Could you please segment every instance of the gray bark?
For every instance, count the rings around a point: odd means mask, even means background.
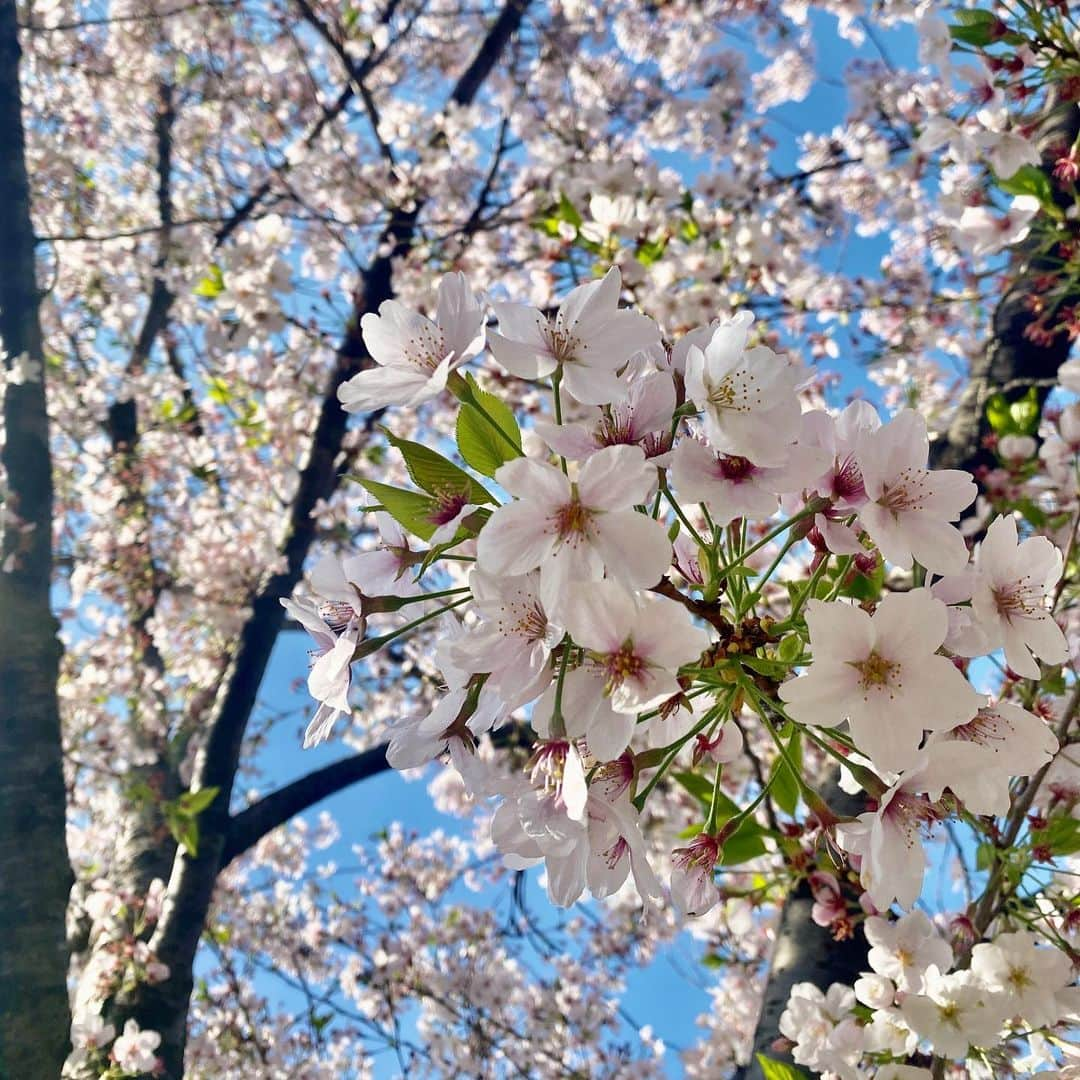
[[[65,841],[65,793],[56,684],[61,651],[50,605],[52,500],[51,462],[44,371],[40,379],[9,386],[3,394],[5,442],[1,456],[8,484],[0,520],[0,900],[0,1075],[21,1080],[56,1080],[68,1047],[69,1017],[66,983],[65,912],[72,879]],[[0,225],[0,337],[10,358],[24,354],[43,367],[42,343],[19,79],[20,52],[14,0],[0,0]]]
[[[780,1037],[779,1023],[792,989],[797,983],[808,982],[825,991],[835,982],[851,985],[865,968],[866,942],[861,929],[857,929],[853,937],[840,942],[834,941],[829,930],[814,923],[811,916],[813,900],[808,882],[804,878],[785,900],[781,913],[759,1020],[755,1033],[751,1061],[737,1072],[738,1080],[765,1080],[757,1057],[759,1053],[771,1059],[793,1065],[792,1056],[785,1050],[773,1049],[773,1045]],[[837,776],[834,772],[823,792],[831,808],[842,816],[854,816],[866,809],[862,795],[847,795],[837,785]]]

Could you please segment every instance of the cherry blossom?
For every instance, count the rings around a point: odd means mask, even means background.
[[[562,639],[564,629],[550,622],[539,595],[539,574],[535,572],[526,575],[497,577],[475,568],[470,574],[469,583],[477,612],[483,621],[476,629],[455,639],[449,648],[453,663],[467,671],[489,671],[488,685],[511,708],[533,699],[545,688],[552,675],[548,662],[552,650]]]
[[[140,1030],[138,1023],[133,1020],[127,1021],[121,1034],[112,1045],[112,1054],[119,1068],[125,1072],[139,1074],[153,1071],[157,1062],[155,1052],[161,1041],[161,1037],[157,1032]]]
[[[965,1057],[969,1045],[992,1046],[996,1044],[1003,1017],[998,1002],[987,994],[974,972],[966,971],[944,974],[933,964],[926,969],[923,992],[907,995],[900,1006],[902,1014],[909,1025],[920,1037],[928,1041],[936,1053],[953,1057]]]
[[[728,455],[750,459],[762,467],[778,467],[787,463],[787,449],[794,440],[800,410],[795,390],[802,378],[801,370],[765,346],[746,347],[753,315],[743,312],[717,326],[705,347],[691,346],[687,354],[685,375],[688,397],[703,411],[706,438],[714,449]]]
[[[686,847],[676,848],[672,854],[672,865],[670,885],[672,900],[677,909],[690,916],[701,916],[711,910],[720,900],[720,893],[714,878],[714,869],[722,853],[722,847],[716,836],[709,834],[700,834],[692,839]]]
[[[573,460],[584,459],[603,447],[615,445],[639,445],[650,459],[670,450],[670,430],[676,403],[676,393],[671,377],[664,372],[652,372],[630,382],[626,400],[613,403],[609,412],[604,412],[591,424],[567,424],[562,426],[545,421],[538,421],[534,428],[556,453]]]
[[[683,498],[708,506],[716,525],[726,525],[737,518],[767,518],[776,512],[780,494],[801,491],[818,477],[827,459],[823,451],[795,444],[789,448],[790,458],[787,464],[773,468],[760,468],[745,457],[717,454],[697,440],[683,439],[673,454],[671,472],[675,487]]]
[[[621,288],[621,275],[614,266],[601,281],[578,286],[563,301],[552,324],[536,308],[492,302],[500,330],[489,335],[489,343],[495,359],[511,373],[525,379],[540,379],[559,371],[567,392],[580,403],[597,405],[625,398],[627,388],[616,374],[636,352],[649,348],[659,336],[654,323],[642,314],[617,307]]]
[[[1039,678],[1039,668],[1032,654],[1049,664],[1060,664],[1067,659],[1066,641],[1046,603],[1062,574],[1062,554],[1046,537],[1032,536],[1018,543],[1016,521],[1011,517],[999,517],[991,524],[977,553],[972,594],[972,607],[981,629],[988,635],[992,649],[1003,645],[1007,662],[1014,671],[1027,678]]]
[[[908,593],[887,595],[873,616],[849,605],[811,601],[806,610],[814,661],[806,673],[780,687],[780,696],[798,722],[830,728],[847,719],[856,746],[881,769],[899,771],[914,764],[925,729],[944,731],[972,719],[983,700],[948,660],[936,654],[947,633],[947,608],[923,588]]]
[[[387,300],[380,305],[378,314],[367,313],[360,322],[364,341],[377,366],[358,373],[341,386],[338,396],[347,412],[363,412],[394,405],[413,407],[435,396],[444,389],[450,372],[479,351],[484,341],[484,310],[461,273],[445,275],[440,284],[435,320],[412,311],[396,300]]]
[[[1039,946],[1039,938],[1028,930],[1012,933],[999,934],[992,942],[975,945],[971,955],[971,972],[986,988],[1002,995],[1001,1006],[1010,1015],[1015,1015],[1034,1026],[1054,1025],[1061,1013],[1061,1006],[1055,995],[1073,981],[1074,973],[1069,958],[1053,947]]]
[[[866,960],[875,973],[892,981],[902,991],[919,992],[923,984],[923,973],[932,965],[945,972],[952,966],[953,955],[950,947],[937,931],[925,913],[914,909],[893,922],[879,916],[871,916],[862,924],[870,948]]]
[[[597,452],[584,464],[574,482],[554,467],[527,459],[512,460],[500,468],[495,478],[516,500],[497,509],[479,534],[477,548],[479,566],[491,574],[522,574],[540,568],[541,592],[546,607],[555,607],[567,596],[570,582],[600,579],[605,569],[627,585],[645,587],[655,584],[670,564],[671,547],[662,524],[632,509],[646,500],[654,484],[655,475],[638,447],[612,446]]]
[[[697,659],[708,645],[708,635],[693,624],[687,612],[677,602],[661,596],[629,592],[614,581],[576,583],[562,604],[564,621],[575,642],[588,650],[588,669],[571,679],[566,705],[573,734],[584,736],[592,752],[601,760],[611,760],[627,747],[636,715],[681,693],[676,675],[680,667]]]
[[[926,866],[926,856],[921,839],[922,829],[940,819],[941,811],[920,793],[921,779],[917,769],[889,788],[879,801],[876,811],[863,813],[854,822],[837,826],[837,839],[843,850],[860,857],[860,880],[874,906],[879,910],[887,910],[895,900],[903,909],[910,909],[921,892]]]
[[[901,568],[911,567],[913,557],[928,569],[942,574],[957,573],[968,563],[967,548],[960,533],[947,522],[958,520],[961,512],[974,500],[976,489],[970,475],[957,470],[926,470],[929,442],[924,420],[912,410],[904,410],[880,429],[865,431],[859,440],[856,457],[868,501],[859,508],[859,519],[885,558]]]

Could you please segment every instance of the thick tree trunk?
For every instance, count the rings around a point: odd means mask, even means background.
[[[829,930],[814,923],[811,915],[813,900],[808,882],[804,878],[786,898],[781,913],[750,1062],[736,1072],[737,1080],[765,1080],[757,1055],[792,1064],[793,1060],[788,1052],[772,1047],[780,1037],[779,1023],[792,989],[798,983],[809,982],[825,992],[834,981],[850,985],[865,968],[866,944],[861,928],[850,938],[840,942],[834,941]],[[822,791],[834,811],[843,816],[854,816],[864,810],[862,795],[847,795],[837,784],[838,775],[834,772]]]
[[[0,337],[9,356],[8,369],[23,353],[41,374],[2,390],[5,440],[1,456],[8,486],[0,517],[0,914],[0,1076],[29,1080],[56,1080],[67,1052],[69,1023],[66,983],[65,912],[72,879],[65,842],[65,793],[56,684],[60,651],[56,622],[50,609],[52,498],[51,463],[33,234],[25,158],[19,77],[20,52],[14,0],[0,0],[0,233]]]
[[[987,401],[1000,391],[1010,402],[1021,399],[1035,386],[1040,402],[1045,400],[1058,370],[1071,351],[1071,342],[1065,332],[1058,332],[1048,344],[1042,346],[1024,335],[1039,317],[1027,304],[1035,292],[1033,280],[1044,272],[1055,278],[1060,274],[1060,259],[1052,252],[1040,255],[1021,244],[1013,253],[1008,271],[1012,282],[994,310],[991,339],[983,353],[972,363],[964,393],[944,438],[934,444],[931,455],[931,467],[975,470],[996,465],[996,458],[983,442],[991,432],[986,413]],[[1038,136],[1038,144],[1045,156],[1062,146],[1071,146],[1080,130],[1080,107],[1070,102],[1049,111]]]

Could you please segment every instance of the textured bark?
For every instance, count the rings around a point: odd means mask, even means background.
[[[0,811],[0,1053],[0,1075],[25,1080],[56,1080],[67,1052],[69,1019],[66,985],[65,911],[72,878],[65,844],[65,795],[56,686],[60,649],[50,606],[52,487],[44,372],[41,379],[7,387],[3,395],[5,442],[2,458],[9,489],[0,524]],[[0,231],[0,337],[8,354],[42,362],[42,346],[19,79],[19,48],[14,0],[0,0]]]
[[[786,899],[782,909],[750,1062],[735,1073],[739,1080],[763,1080],[764,1076],[757,1058],[757,1054],[790,1064],[794,1061],[786,1051],[773,1049],[773,1043],[780,1037],[779,1022],[792,988],[799,982],[810,982],[825,992],[834,981],[851,985],[865,968],[866,942],[860,928],[852,938],[836,943],[828,930],[814,923],[811,916],[813,901],[808,882],[804,878]],[[862,795],[849,795],[839,789],[835,772],[822,791],[830,805],[840,815],[853,817],[864,810]]]
[[[280,601],[290,595],[299,581],[317,528],[311,511],[320,500],[330,499],[341,479],[340,455],[348,421],[337,400],[337,388],[371,363],[360,334],[360,319],[393,295],[393,264],[412,248],[423,203],[393,212],[380,240],[380,254],[363,274],[350,323],[323,395],[322,407],[291,510],[282,551],[285,569],[269,577],[254,600],[209,724],[209,734],[195,761],[191,789],[219,788],[216,799],[200,817],[200,839],[197,857],[178,850],[173,862],[162,917],[149,943],[153,953],[170,968],[170,978],[157,985],[140,984],[128,999],[119,1001],[114,1023],[133,1017],[143,1027],[160,1031],[165,1078],[182,1076],[188,1004],[193,984],[193,965],[230,833],[229,807],[246,726],[284,616]],[[521,22],[528,0],[508,0],[449,97],[458,106],[471,103]]]
[[[1008,274],[1011,283],[994,310],[991,339],[983,353],[972,362],[968,382],[946,435],[932,444],[931,467],[971,470],[996,466],[996,457],[983,443],[991,431],[986,415],[986,405],[991,396],[1001,391],[1009,402],[1019,400],[1035,385],[1041,403],[1048,394],[1060,365],[1067,359],[1072,345],[1065,333],[1057,333],[1048,345],[1039,345],[1025,337],[1025,332],[1039,317],[1025,304],[1033,291],[1032,279],[1045,272],[1057,277],[1061,261],[1037,255],[1021,243],[1012,254]],[[1080,108],[1073,102],[1050,110],[1036,140],[1045,157],[1057,147],[1072,145],[1080,128]]]

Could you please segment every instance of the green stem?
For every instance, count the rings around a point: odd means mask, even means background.
[[[723,767],[723,763],[718,763],[715,772],[712,795],[708,816],[703,830],[705,834],[710,835],[714,833],[716,825],[716,820],[719,808],[719,799]]]
[[[779,552],[767,569],[759,578],[759,583],[755,589],[746,596],[738,612],[739,618],[756,605],[764,587],[772,577],[779,565],[797,541],[797,537],[789,536]]]
[[[793,525],[809,516],[817,513],[826,505],[825,500],[815,499],[796,514],[779,524],[754,544],[740,553],[738,557],[719,570],[721,578],[735,567],[743,563],[747,557],[755,553]]]
[[[561,369],[556,369],[551,378],[551,386],[553,398],[553,406],[556,423],[560,428],[563,424],[563,416],[561,400]],[[567,464],[564,456],[559,455],[560,468],[564,475],[568,474]]]
[[[799,597],[795,603],[789,616],[781,625],[785,629],[792,628],[806,602],[813,594],[832,556],[826,554],[817,568],[811,576],[805,589],[800,593]],[[778,632],[781,627],[777,627]]]
[[[681,522],[691,535],[700,548],[709,550],[709,546],[705,542],[686,516],[668,486],[665,478],[661,483],[661,489]]]
[[[469,597],[462,597],[461,599],[422,616],[404,625],[393,632],[377,637],[364,640],[359,643],[353,655],[353,661],[357,660],[372,654],[390,642],[412,630],[435,618],[468,602]]]
[[[634,804],[637,810],[641,811],[649,795],[661,780],[684,745],[692,738],[707,727],[723,718],[729,708],[734,691],[726,693],[724,701],[708,711],[701,721],[684,736],[672,744],[668,753],[642,792],[635,797]]]
[[[562,643],[563,648],[557,680],[551,727],[552,736],[563,739],[566,735],[565,722],[561,710],[562,698],[571,644],[570,636],[565,634]]]

